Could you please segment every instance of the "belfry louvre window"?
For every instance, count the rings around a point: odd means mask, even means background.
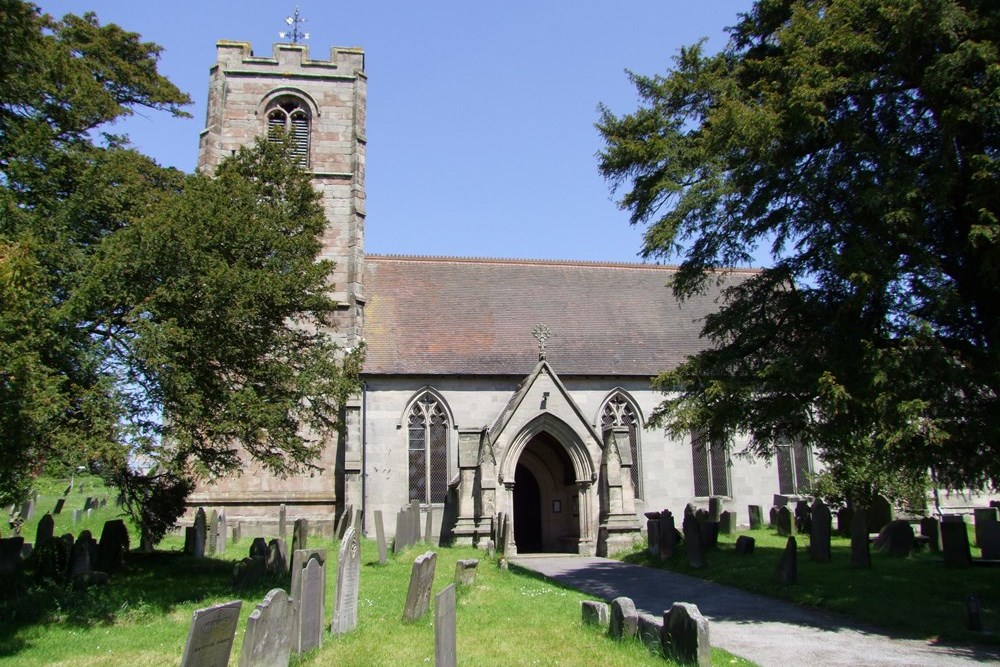
[[[310,118],[306,107],[299,99],[284,97],[278,99],[269,109],[267,113],[267,124],[268,140],[273,141],[279,141],[287,134],[290,138],[292,146],[292,151],[299,165],[305,167],[309,167],[309,152]]]
[[[729,471],[729,454],[728,447],[723,443],[710,443],[702,434],[693,434],[692,439],[692,452],[695,496],[699,497],[720,496],[731,496],[731,487]]]
[[[811,451],[809,447],[798,442],[778,446],[776,452],[776,462],[778,470],[779,484],[779,493],[793,495],[804,493],[810,491],[809,476],[812,470]]]
[[[606,403],[602,418],[602,431],[616,426],[628,428],[629,441],[632,464],[630,473],[635,498],[642,498],[639,441],[639,422],[636,412],[629,401],[621,393],[617,393]]]
[[[448,472],[448,422],[446,413],[438,400],[431,393],[426,393],[413,404],[408,419],[408,444],[409,500],[427,504],[432,503],[443,503],[447,494]]]

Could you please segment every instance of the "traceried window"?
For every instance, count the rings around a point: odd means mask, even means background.
[[[295,97],[279,97],[267,110],[267,129],[269,141],[280,141],[286,133],[290,137],[293,153],[300,166],[308,167],[309,161],[309,151],[310,117],[307,108],[303,102]]]
[[[776,459],[779,481],[779,494],[795,495],[806,493],[810,490],[809,477],[812,471],[811,451],[809,447],[799,442],[777,446]]]
[[[640,423],[635,410],[630,402],[619,392],[614,395],[606,404],[602,416],[602,431],[615,427],[627,427],[632,464],[631,469],[631,479],[635,498],[642,498],[639,439]]]
[[[731,496],[731,487],[729,471],[729,449],[724,443],[710,443],[702,434],[693,434],[692,439],[692,450],[695,496],[699,497],[722,496]]]
[[[432,393],[425,393],[413,404],[408,417],[408,444],[409,500],[415,500],[421,503],[443,503],[447,494],[448,474],[448,418],[439,400]]]

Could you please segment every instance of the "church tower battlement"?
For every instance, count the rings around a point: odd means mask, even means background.
[[[335,262],[332,297],[340,304],[336,325],[341,344],[352,347],[362,334],[364,302],[364,247],[367,78],[364,71],[364,51],[359,48],[332,47],[329,60],[312,60],[305,44],[274,44],[271,57],[255,56],[248,42],[222,41],[217,43],[217,63],[211,67],[206,125],[200,136],[198,168],[211,173],[221,161],[258,137],[276,136],[280,130],[289,133],[297,159],[310,174],[315,188],[321,193],[327,224],[322,239],[322,256]]]

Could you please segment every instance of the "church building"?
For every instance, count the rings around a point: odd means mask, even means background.
[[[803,490],[813,466],[810,451],[790,445],[770,461],[747,461],[694,436],[676,439],[644,424],[663,396],[651,389],[649,379],[703,348],[700,319],[720,306],[718,289],[679,304],[667,284],[675,270],[666,266],[595,262],[370,255],[365,253],[366,87],[364,52],[355,48],[332,48],[329,60],[312,60],[304,44],[276,44],[270,57],[255,56],[246,42],[219,42],[217,63],[212,67],[206,126],[200,137],[199,167],[209,172],[239,147],[280,128],[291,133],[298,158],[320,192],[329,224],[323,237],[324,257],[335,261],[334,296],[340,305],[336,334],[344,347],[367,345],[363,390],[347,406],[347,430],[327,445],[315,473],[279,479],[248,463],[242,476],[202,482],[188,504],[224,510],[228,520],[274,529],[282,504],[289,519],[308,518],[313,531],[329,534],[335,521],[348,507],[362,511],[364,532],[374,534],[374,512],[381,511],[388,535],[394,534],[396,512],[415,500],[431,517],[436,541],[484,545],[500,512],[512,522],[508,553],[561,552],[588,554],[612,552],[642,538],[643,512],[669,509],[677,515],[688,502],[703,508],[715,496],[746,525],[748,503],[768,507]],[[372,220],[373,225],[394,225],[404,221]]]

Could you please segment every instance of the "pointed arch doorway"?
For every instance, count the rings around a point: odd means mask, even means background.
[[[514,537],[517,553],[542,553],[577,552],[580,537],[580,512],[574,468],[566,450],[554,436],[543,431],[531,438],[517,459],[513,492],[513,519]]]

